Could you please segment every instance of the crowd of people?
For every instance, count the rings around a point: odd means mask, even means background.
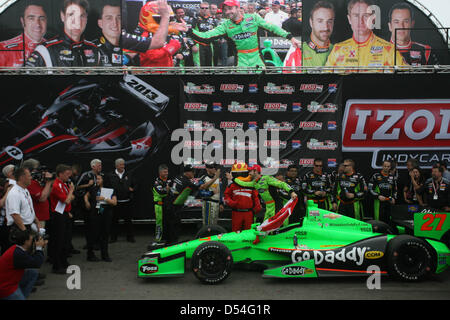
[[[235,163],[230,170],[223,172],[221,167],[214,163],[206,163],[204,172],[196,176],[196,170],[190,165],[185,165],[180,176],[170,176],[168,165],[162,164],[158,166],[158,175],[152,186],[155,214],[154,246],[170,245],[177,242],[181,232],[180,223],[187,199],[192,196],[202,200],[202,220],[204,226],[217,225],[224,210],[231,210],[231,231],[248,230],[254,222],[266,220],[272,217],[291,199],[298,199],[294,212],[284,225],[299,221],[306,213],[306,200],[312,200],[321,208],[361,220],[369,217],[391,224],[393,206],[400,203],[411,205],[417,211],[421,208],[441,212],[450,212],[450,174],[444,161],[434,164],[428,178],[415,159],[408,159],[406,173],[400,177],[394,161],[384,161],[382,168],[367,179],[356,170],[355,162],[351,159],[345,159],[334,172],[326,172],[323,159],[315,158],[312,170],[300,177],[297,166],[291,164],[285,172],[280,172],[273,176],[263,175],[260,165],[248,166],[244,163]],[[72,228],[75,216],[83,217],[87,252],[86,257],[89,262],[112,261],[108,250],[109,244],[117,241],[119,233],[119,219],[123,219],[127,242],[135,242],[132,219],[134,214],[131,205],[136,184],[133,178],[125,168],[125,160],[116,159],[114,171],[104,174],[101,159],[93,159],[90,163],[90,170],[83,173],[80,166],[61,164],[56,167],[54,173],[34,159],[26,159],[19,168],[9,164],[2,169],[0,197],[0,299],[24,299],[30,294],[34,286],[43,283],[45,276],[37,271],[44,261],[44,249],[47,245],[47,261],[53,265],[52,273],[65,274],[69,265],[68,258],[82,252],[72,246]],[[366,201],[372,202],[371,212],[364,212]],[[97,257],[95,250],[100,250],[101,257]]]
[[[134,190],[134,181],[125,168],[125,160],[120,158],[115,161],[115,170],[104,175],[102,171],[102,160],[94,159],[90,162],[91,170],[82,173],[80,165],[57,164],[54,173],[34,159],[26,159],[19,168],[9,164],[1,170],[5,178],[1,178],[0,205],[0,298],[20,299],[29,296],[33,286],[29,284],[44,281],[45,276],[34,271],[29,275],[28,269],[38,269],[43,263],[41,253],[31,249],[40,248],[40,252],[47,246],[47,261],[52,264],[52,272],[56,274],[66,274],[66,270],[69,265],[68,258],[82,252],[72,246],[72,233],[75,217],[80,217],[84,220],[87,256],[87,261],[94,262],[100,261],[113,262],[108,252],[109,244],[117,241],[120,229],[118,220],[123,219],[126,232],[126,240],[131,243],[135,242],[132,225],[132,213],[130,205]],[[97,257],[94,250],[99,250],[102,257]],[[32,244],[28,243],[29,238]]]

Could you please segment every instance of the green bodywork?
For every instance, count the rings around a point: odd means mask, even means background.
[[[253,224],[251,229],[238,232],[234,232],[197,239],[150,251],[144,254],[138,262],[138,277],[146,278],[157,277],[180,276],[184,275],[186,259],[191,258],[196,248],[203,243],[210,241],[218,241],[225,245],[231,252],[234,263],[258,264],[266,266],[262,277],[289,278],[298,278],[336,276],[358,276],[367,274],[367,267],[375,264],[379,266],[382,274],[387,274],[384,257],[388,242],[398,235],[374,233],[370,224],[338,214],[318,208],[312,201],[308,201],[306,215],[302,223],[292,224],[270,233],[266,234],[257,230],[258,224]],[[450,263],[450,251],[446,244],[429,238],[425,239],[436,252],[436,266],[435,273],[440,273],[446,269]]]

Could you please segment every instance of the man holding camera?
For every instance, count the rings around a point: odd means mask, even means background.
[[[38,277],[38,272],[37,268],[40,268],[44,261],[44,254],[43,249],[47,242],[41,237],[35,240],[29,230],[16,230],[10,235],[15,245],[11,246],[0,258],[0,300],[24,300],[29,296]],[[35,242],[35,252],[31,253],[33,246],[33,242]]]

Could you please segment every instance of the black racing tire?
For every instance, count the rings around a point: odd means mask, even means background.
[[[192,256],[191,263],[191,269],[198,280],[205,284],[217,284],[225,280],[231,273],[233,262],[231,251],[222,243],[215,241],[211,241],[200,244],[195,250]]]
[[[221,226],[219,225],[207,225],[200,228],[195,237],[195,239],[204,238],[209,237],[215,235],[227,233],[227,230]]]
[[[409,235],[400,235],[391,240],[388,244],[386,252],[387,262],[389,275],[403,281],[419,281],[424,279],[435,271],[435,265],[436,255],[432,247],[423,240]]]
[[[398,235],[398,229],[384,222],[377,220],[370,220],[366,222],[372,225],[373,232],[378,233],[387,234],[391,234]]]

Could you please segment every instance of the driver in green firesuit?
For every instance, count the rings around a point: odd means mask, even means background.
[[[297,48],[301,48],[301,43],[297,40],[289,33],[277,26],[267,22],[263,18],[257,14],[242,14],[239,9],[240,5],[238,0],[226,0],[223,4],[223,11],[224,15],[227,19],[217,27],[209,31],[201,32],[191,29],[187,33],[195,40],[203,43],[213,41],[226,36],[234,42],[237,52],[237,67],[254,67],[258,66],[263,67],[265,66],[259,50],[258,42],[258,29],[262,28],[281,37],[285,38],[291,41],[292,45]]]
[[[297,198],[297,195],[293,189],[288,184],[273,177],[261,174],[261,167],[258,165],[254,165],[249,168],[249,174],[252,179],[253,180],[248,182],[236,179],[233,179],[233,182],[243,187],[247,187],[256,189],[264,202],[266,206],[264,221],[275,215],[276,211],[276,207],[275,202],[269,191],[269,186],[273,186],[273,187],[287,191],[290,195],[291,199]],[[285,225],[289,222],[287,221]]]

